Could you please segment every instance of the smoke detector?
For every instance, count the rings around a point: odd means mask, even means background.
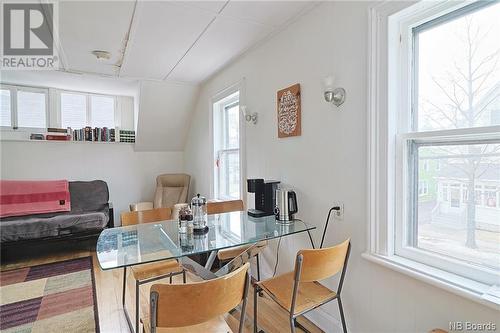
[[[90,53],[92,54],[99,60],[109,60],[111,56],[110,52],[101,50],[95,50]]]

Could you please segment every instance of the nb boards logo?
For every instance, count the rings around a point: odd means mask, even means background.
[[[58,69],[58,57],[56,53],[54,28],[56,21],[57,8],[55,3],[46,3],[10,2],[2,1],[1,11],[2,21],[1,27],[3,40],[1,44],[1,59],[0,68],[3,70],[51,70]]]

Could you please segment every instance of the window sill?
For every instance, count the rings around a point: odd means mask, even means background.
[[[387,256],[364,252],[362,257],[370,261],[414,278],[450,292],[487,306],[496,310],[500,310],[500,298],[498,295],[498,290],[494,292],[493,287],[445,271],[398,256]]]

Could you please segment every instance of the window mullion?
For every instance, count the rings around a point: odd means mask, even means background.
[[[417,206],[419,190],[418,186],[419,184],[419,175],[418,177],[419,164],[418,147],[415,141],[408,141],[408,182],[407,187],[409,191],[407,197],[407,204],[408,210],[407,214],[408,226],[406,237],[406,245],[414,247],[418,247],[418,211]]]
[[[12,128],[17,129],[18,127],[18,121],[17,102],[17,88],[10,88],[11,94],[11,124]]]
[[[92,120],[91,103],[91,96],[90,94],[86,94],[86,110],[87,126],[92,126]]]

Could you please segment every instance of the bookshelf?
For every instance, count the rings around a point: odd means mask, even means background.
[[[39,140],[21,139],[1,138],[0,141],[5,142],[30,142],[43,143],[70,144],[78,144],[91,145],[95,144],[114,145],[133,145],[136,143],[124,142],[116,142],[94,141],[76,141],[70,140],[66,141],[60,140]]]

